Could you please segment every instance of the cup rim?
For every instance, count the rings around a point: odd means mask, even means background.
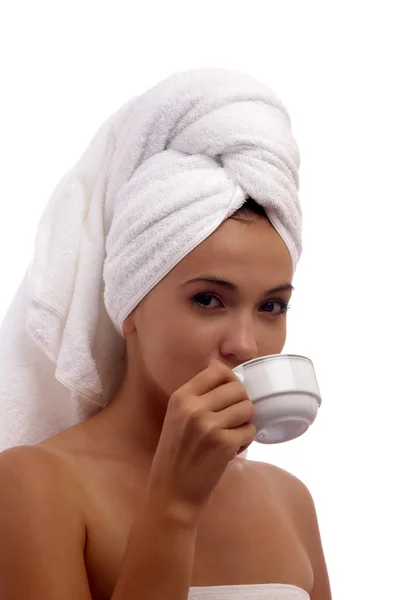
[[[239,367],[245,369],[249,368],[253,366],[258,363],[264,363],[270,360],[281,359],[291,358],[296,359],[303,360],[310,363],[313,366],[312,360],[305,356],[296,354],[285,354],[279,353],[281,354],[274,354],[256,358],[246,362],[240,364]]]

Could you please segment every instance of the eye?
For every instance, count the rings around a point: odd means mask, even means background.
[[[272,300],[266,302],[261,305],[262,312],[266,312],[272,314],[272,316],[280,316],[285,315],[290,307],[286,302],[279,300]]]
[[[200,293],[191,298],[191,302],[193,305],[208,309],[212,309],[221,306],[221,302],[216,295],[209,293]]]

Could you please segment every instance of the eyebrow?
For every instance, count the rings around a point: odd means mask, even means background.
[[[235,284],[217,277],[209,275],[199,277],[189,280],[183,284],[183,286],[194,283],[201,282],[213,283],[214,284],[219,285],[231,291],[236,292],[238,291],[238,286]],[[294,291],[293,285],[289,283],[284,283],[266,291],[264,295],[267,296],[278,292],[289,291]]]

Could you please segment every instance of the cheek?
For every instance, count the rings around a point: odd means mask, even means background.
[[[275,322],[270,327],[269,323],[266,327],[261,327],[261,334],[258,340],[258,352],[260,356],[263,356],[271,354],[278,354],[282,352],[286,341],[286,318],[282,318],[283,320]]]
[[[277,351],[274,353],[281,353],[284,347],[286,340],[287,334],[286,323],[286,319],[283,320],[283,325],[279,327],[278,332],[275,339],[275,344],[277,347]]]
[[[189,319],[185,314],[171,315],[170,313],[162,319],[149,319],[144,326],[137,328],[142,357],[147,372],[162,392],[169,396],[207,366],[209,358],[213,352],[214,343],[214,337],[208,329],[201,327],[197,321]]]

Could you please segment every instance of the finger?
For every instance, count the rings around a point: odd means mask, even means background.
[[[250,443],[246,444],[240,448],[237,452],[237,456],[238,455],[244,452],[249,448],[252,443],[251,441]]]
[[[224,438],[224,444],[229,450],[231,455],[231,459],[235,457],[239,450],[243,447],[248,446],[255,440],[256,430],[253,424],[248,423],[237,428],[233,429],[224,430],[223,434]]]
[[[183,386],[179,389],[181,393],[186,393],[197,396],[203,395],[225,383],[239,380],[233,371],[228,367],[219,361],[213,360],[211,365],[198,374]]]
[[[220,428],[227,429],[233,429],[252,422],[254,415],[254,407],[250,400],[244,400],[219,412],[215,415]]]
[[[246,389],[244,387],[240,382],[235,380],[231,382],[225,383],[198,398],[201,406],[213,412],[218,412],[245,400],[249,400]]]

